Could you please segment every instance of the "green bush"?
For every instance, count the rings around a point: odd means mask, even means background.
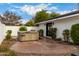
[[[11,39],[11,35],[12,31],[11,30],[7,30],[6,34],[7,32],[6,39]]]
[[[70,31],[67,29],[63,31],[63,35],[66,42],[70,41],[69,40],[70,35]]]
[[[16,53],[13,51],[9,50],[5,55],[6,56],[16,56]]]
[[[73,41],[74,44],[79,44],[79,24],[74,24],[73,26],[72,24],[71,31],[71,37]]]
[[[20,27],[19,31],[27,31],[27,28],[23,26],[21,27]]]
[[[56,39],[57,35],[57,28],[51,28],[50,31],[50,36],[53,38],[51,39]]]
[[[41,37],[45,36],[43,35],[44,33],[43,29],[41,29],[37,32],[39,32],[39,36]]]
[[[4,52],[8,51],[8,48],[1,46],[0,47],[0,52]]]
[[[9,47],[5,47],[1,45],[0,46],[0,53],[4,53],[5,56],[16,56],[16,53],[8,48]]]

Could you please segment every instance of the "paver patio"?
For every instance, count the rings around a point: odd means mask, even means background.
[[[61,44],[53,40],[45,40],[47,39],[42,40],[44,39],[36,41],[22,42],[16,42],[10,49],[14,50],[16,53],[21,53],[25,55],[64,55],[69,54],[78,50],[77,49],[75,46],[66,44]]]

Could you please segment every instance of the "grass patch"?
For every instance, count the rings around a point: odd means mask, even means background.
[[[9,49],[16,41],[17,40],[8,40],[4,39],[4,40],[0,46],[0,53],[1,53],[5,56],[16,56],[16,53],[13,51]]]

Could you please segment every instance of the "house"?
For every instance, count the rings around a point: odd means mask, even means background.
[[[65,14],[59,16],[55,18],[50,20],[37,23],[36,25],[38,25],[39,29],[43,29],[44,31],[44,35],[45,37],[49,35],[48,34],[49,27],[51,24],[51,28],[52,26],[57,28],[57,38],[62,38],[63,42],[64,41],[62,33],[63,33],[63,30],[67,29],[71,29],[71,27],[74,23],[75,24],[79,23],[79,10],[78,10],[76,11],[75,11]],[[73,41],[71,40],[70,40],[71,42]]]

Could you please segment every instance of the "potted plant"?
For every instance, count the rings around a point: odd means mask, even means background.
[[[7,32],[6,39],[10,40],[11,39],[11,35],[12,31],[11,30],[7,30],[6,34]]]
[[[18,37],[17,38],[19,42],[20,40],[23,35],[24,36],[27,30],[28,29],[24,26],[23,26],[19,28]]]
[[[22,33],[27,31],[27,28],[25,26],[21,26],[23,27],[20,27],[19,32],[23,32]]]
[[[56,39],[57,35],[57,28],[50,28],[50,36],[53,38],[51,39]]]
[[[63,36],[66,42],[69,42],[70,32],[68,29],[65,29],[63,32]]]
[[[41,29],[38,31],[39,33],[40,38],[44,37],[43,33],[44,35],[44,33],[43,29]]]

